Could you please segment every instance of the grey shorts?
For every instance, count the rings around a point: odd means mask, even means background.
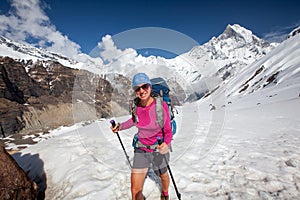
[[[163,155],[158,152],[147,152],[140,149],[136,149],[134,150],[133,167],[135,169],[142,169],[152,167],[152,168],[156,174],[163,174],[167,172],[167,166],[170,158],[170,154],[168,153],[164,155]]]

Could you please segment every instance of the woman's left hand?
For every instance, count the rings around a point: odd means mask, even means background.
[[[167,154],[169,151],[169,147],[164,141],[162,144],[158,145],[157,149],[159,150],[160,154]]]

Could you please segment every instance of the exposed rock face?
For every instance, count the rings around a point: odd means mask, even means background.
[[[98,75],[85,71],[66,67],[57,62],[47,61],[33,63],[32,61],[24,62],[20,62],[7,57],[0,57],[0,128],[2,136],[7,136],[18,132],[29,133],[43,132],[64,125],[70,125],[77,121],[90,120],[100,117],[107,117],[111,115],[110,103],[113,89],[110,83]],[[74,119],[74,116],[80,116],[80,119]]]
[[[0,199],[3,200],[31,200],[38,199],[37,188],[36,184],[32,181],[31,181],[23,170],[19,166],[15,160],[11,157],[1,145],[0,147]]]
[[[15,133],[19,131],[23,128],[24,128],[24,124],[18,119],[21,118],[23,113],[23,105],[19,104],[18,103],[4,98],[0,98],[0,132],[1,132],[0,136],[5,137],[13,133]]]

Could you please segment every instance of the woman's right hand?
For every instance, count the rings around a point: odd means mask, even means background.
[[[113,126],[110,127],[112,131],[112,132],[117,133],[119,130],[120,132],[120,123],[116,123],[116,124],[113,128]]]

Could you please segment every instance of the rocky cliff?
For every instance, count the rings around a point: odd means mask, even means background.
[[[53,129],[63,125],[70,125],[79,120],[83,121],[95,119],[95,117],[107,117],[111,115],[111,100],[113,89],[109,81],[100,76],[84,70],[80,70],[66,67],[57,62],[51,61],[40,61],[36,62],[28,61],[19,61],[6,57],[0,57],[0,128],[2,136],[7,136],[15,133],[30,134],[28,133],[46,132],[50,129]],[[77,116],[81,116],[80,119],[74,119],[74,112]],[[74,103],[79,108],[74,110]],[[76,96],[73,94],[81,94]]]

